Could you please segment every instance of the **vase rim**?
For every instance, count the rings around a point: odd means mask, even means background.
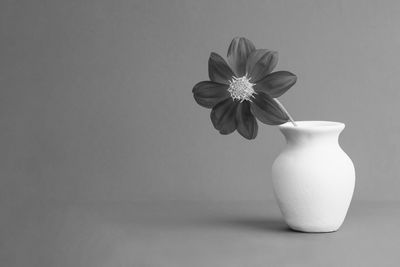
[[[295,127],[292,122],[287,122],[278,126],[281,130],[287,129],[300,130],[326,130],[343,129],[345,126],[345,124],[341,122],[327,121],[295,121],[296,125]]]

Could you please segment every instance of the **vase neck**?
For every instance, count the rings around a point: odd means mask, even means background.
[[[288,144],[312,144],[316,143],[333,144],[337,144],[338,142],[339,136],[345,126],[343,123],[324,121],[300,121],[296,122],[297,126],[287,123],[279,126],[280,131],[282,132],[285,137]]]

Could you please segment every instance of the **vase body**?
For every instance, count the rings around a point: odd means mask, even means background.
[[[272,168],[272,178],[274,191],[279,207],[286,222],[292,229],[305,232],[332,232],[338,230],[344,220],[352,198],[355,182],[355,173],[354,166],[351,160],[338,144],[339,135],[345,127],[344,123],[321,121],[299,121],[296,127],[289,123],[278,126],[286,140],[286,145],[274,162]]]

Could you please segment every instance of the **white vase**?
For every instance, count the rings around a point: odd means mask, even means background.
[[[344,220],[352,198],[355,182],[355,173],[354,166],[351,160],[338,144],[339,135],[345,127],[344,123],[323,121],[298,121],[296,127],[289,123],[282,124],[278,127],[285,137],[287,142],[286,146],[274,162],[272,168],[272,177],[274,192],[285,221],[294,230],[306,232],[330,232],[338,230]]]

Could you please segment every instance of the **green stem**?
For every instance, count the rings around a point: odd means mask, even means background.
[[[280,102],[278,99],[274,98],[273,99],[285,113],[288,117],[292,124],[296,127],[297,125],[290,114],[289,113],[286,109]]]

